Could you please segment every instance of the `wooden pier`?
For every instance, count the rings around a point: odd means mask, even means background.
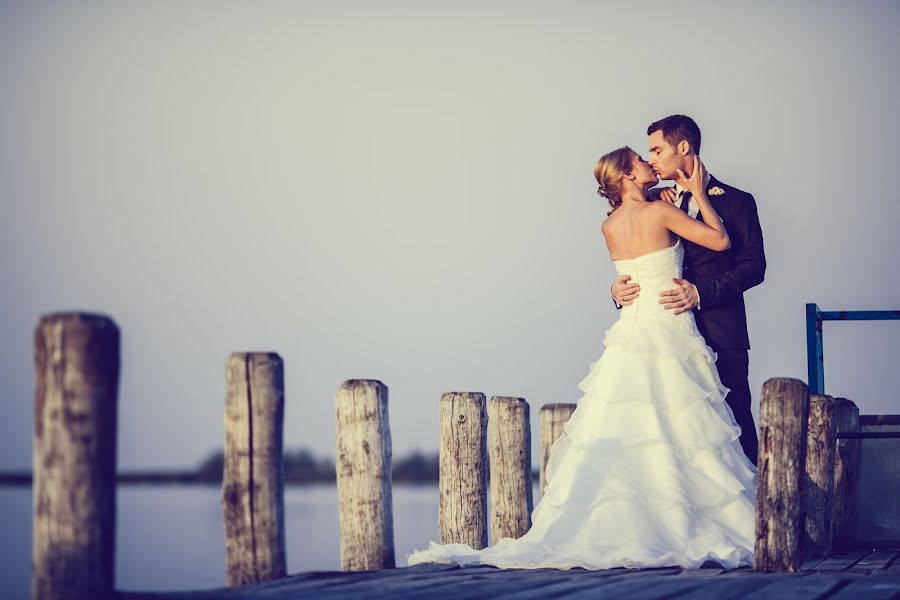
[[[43,316],[35,330],[35,429],[32,599],[117,598],[412,598],[434,594],[446,598],[762,598],[900,598],[900,541],[893,538],[874,551],[866,538],[854,538],[848,524],[861,508],[853,503],[861,437],[895,437],[892,432],[860,432],[859,408],[850,400],[810,392],[805,382],[787,378],[770,378],[762,387],[754,567],[726,570],[711,561],[699,569],[517,569],[432,563],[398,568],[395,564],[388,387],[378,380],[348,379],[335,393],[336,468],[341,545],[341,571],[286,573],[283,474],[284,363],[275,352],[236,352],[226,359],[225,443],[222,509],[226,541],[226,588],[158,593],[117,590],[114,581],[116,428],[120,333],[115,321],[103,314],[59,313]],[[490,527],[494,537],[520,537],[531,526],[530,410],[526,399],[473,392],[446,392],[440,400],[440,543],[464,542],[477,549],[487,546]],[[560,437],[575,404],[547,404],[541,411],[541,486],[545,484],[549,446]]]
[[[792,573],[765,573],[746,567],[727,571],[713,566],[696,569],[675,568],[586,570],[579,568],[567,570],[545,569],[502,569],[490,566],[464,566],[430,563],[400,568],[350,572],[332,571],[306,572],[261,584],[194,592],[158,593],[121,592],[116,596],[122,600],[169,600],[256,599],[279,600],[291,598],[347,599],[356,598],[377,599],[438,598],[445,600],[500,598],[515,600],[558,598],[606,598],[639,600],[686,599],[695,600],[760,599],[855,600],[900,598],[900,548],[874,550],[863,549],[834,554],[828,558],[807,561],[801,571]]]

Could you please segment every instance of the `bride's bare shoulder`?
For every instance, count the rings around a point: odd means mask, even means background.
[[[649,214],[658,219],[667,217],[673,214],[674,212],[681,213],[681,209],[670,203],[664,200],[657,200],[648,203],[645,209]]]
[[[614,211],[604,219],[601,223],[601,230],[605,235],[609,231],[610,227],[612,227],[615,222],[616,218],[616,211]]]

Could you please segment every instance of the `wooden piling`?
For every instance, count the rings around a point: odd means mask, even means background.
[[[31,596],[35,600],[58,600],[72,598],[109,598],[113,597],[116,498],[117,400],[120,360],[120,332],[114,321],[106,315],[72,312],[44,315],[34,331],[35,397],[33,460],[33,562]]]
[[[840,439],[836,440],[834,488],[833,523],[833,550],[844,550],[853,547],[856,543],[854,534],[855,512],[855,491],[859,468],[860,439]],[[835,398],[835,419],[836,432],[856,432],[860,431],[859,409],[855,403],[845,398]]]
[[[279,578],[286,576],[286,560],[284,522],[283,434],[284,398],[284,380],[283,361],[277,353],[234,353],[226,360],[226,385],[224,469],[222,491],[222,506],[226,539],[226,578],[228,586],[236,586]]]
[[[477,392],[449,392],[442,395],[440,402],[439,501],[439,530],[441,543],[465,543],[476,549],[487,547],[488,538],[487,517],[487,493],[486,476],[487,462],[486,441],[487,421],[485,395]]]
[[[761,571],[795,572],[800,570],[802,562],[802,538],[805,527],[805,475],[809,398],[807,385],[800,380],[787,378],[773,378],[764,383],[760,411],[760,447],[757,486],[757,509],[755,555],[755,569]]]
[[[392,502],[392,446],[388,410],[388,388],[379,380],[354,379],[343,382],[336,395],[336,471],[339,508],[340,546],[341,570],[348,571],[395,568]]]
[[[493,544],[505,537],[518,538],[530,529],[533,504],[531,455],[530,407],[524,398],[493,396],[488,403],[488,420],[487,439],[489,463],[491,512],[490,533]]]
[[[564,432],[563,426],[569,419],[577,406],[575,403],[552,403],[541,406],[539,419],[541,450],[540,481],[540,496],[544,495],[543,491],[547,484],[546,469],[550,454],[550,448]]]
[[[836,446],[834,413],[835,401],[830,395],[810,395],[807,440],[806,469],[806,521],[803,554],[805,558],[830,556],[832,545],[833,498],[834,486],[835,450]]]

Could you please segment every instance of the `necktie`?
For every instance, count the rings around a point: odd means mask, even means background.
[[[690,191],[684,190],[681,195],[681,203],[680,207],[682,211],[689,215],[689,205],[692,194]]]

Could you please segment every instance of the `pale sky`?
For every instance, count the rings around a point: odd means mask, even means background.
[[[543,403],[579,401],[578,383],[603,350],[603,335],[618,316],[606,292],[615,275],[599,229],[608,207],[597,195],[591,169],[599,155],[627,143],[646,156],[646,125],[673,112],[693,115],[703,132],[702,157],[713,175],[756,196],[768,257],[766,281],[747,293],[755,415],[763,382],[776,375],[806,379],[804,304],[815,301],[825,310],[899,309],[900,297],[895,240],[900,218],[897,194],[900,5],[894,2],[648,2],[320,2],[38,3],[6,1],[0,7],[0,379],[0,470],[31,467],[34,373],[32,332],[42,313],[73,309],[110,314],[123,335],[119,414],[120,468],[191,467],[223,441],[225,359],[233,351],[276,351],[284,358],[286,375],[285,446],[334,455],[334,393],[346,378],[380,378],[388,387],[394,454],[438,449],[438,399],[446,390],[526,397],[531,406],[535,462],[538,450],[537,412]],[[863,414],[898,413],[896,377],[900,322],[825,324],[826,391],[856,400]]]

